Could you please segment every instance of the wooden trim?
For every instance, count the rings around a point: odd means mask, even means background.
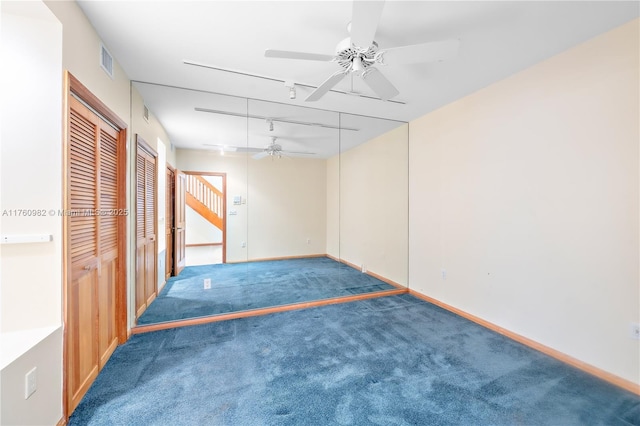
[[[186,244],[185,247],[197,247],[214,246],[221,246],[224,244],[222,243],[198,243],[194,244]]]
[[[62,420],[65,424],[69,416],[68,391],[68,377],[70,369],[68,367],[70,361],[69,338],[68,304],[69,292],[71,281],[71,271],[69,265],[70,261],[69,224],[66,219],[62,219],[62,307],[63,337],[63,348],[62,355],[63,359],[62,386]],[[69,192],[68,189],[70,181],[70,147],[67,142],[69,139],[69,127],[70,111],[69,99],[71,91],[71,74],[66,70],[63,77],[64,91],[63,95],[62,152],[63,167],[62,180],[62,206],[65,210],[69,205]]]
[[[156,158],[157,159],[158,158],[158,154],[156,150],[148,143],[138,134],[135,135],[136,139],[136,143],[138,147],[139,146],[150,155]],[[137,150],[136,153],[137,155]],[[157,171],[157,166],[156,169]]]
[[[408,286],[403,285],[371,271],[366,271],[364,273],[382,281],[395,287],[401,289],[406,289]],[[326,257],[338,262],[342,263],[355,269],[359,271],[362,269],[354,264],[350,262],[343,259],[338,258],[334,256],[327,254]]]
[[[218,216],[215,212],[208,207],[201,201],[188,191],[185,191],[185,201],[186,205],[195,211],[199,215],[212,225],[219,229],[223,232],[224,224],[224,213],[222,217]],[[219,197],[222,199],[225,197]]]
[[[205,317],[155,324],[151,325],[137,326],[132,329],[132,333],[136,334],[174,328],[204,324],[228,320],[235,319],[266,315],[281,312],[291,311],[330,305],[370,299],[388,296],[405,294],[409,291],[406,289],[398,289],[396,290],[390,290],[326,299],[316,301],[299,303],[267,308],[256,309],[232,313],[222,314]]]
[[[204,186],[217,195],[222,198],[224,195],[221,191],[216,188],[210,183],[206,180],[201,177],[201,175],[193,175],[197,181],[203,184]]]
[[[67,71],[66,73],[68,76],[70,85],[69,86],[70,91],[81,99],[110,122],[115,125],[121,130],[127,128],[127,124],[122,120],[112,111],[98,98],[85,87],[77,78]]]
[[[181,170],[181,172],[187,175],[194,175],[213,176],[226,176],[226,173],[220,172],[207,172],[191,171],[187,171]]]
[[[409,289],[408,293],[420,299],[433,304],[451,312],[511,339],[531,348],[601,379],[635,394],[640,396],[640,385],[591,365],[566,354],[494,324],[476,316],[466,312],[433,298],[425,295],[413,289]]]
[[[65,417],[63,416],[56,424],[56,426],[66,426],[67,423]]]
[[[284,256],[279,257],[261,258],[246,260],[227,262],[228,263],[236,264],[240,263],[257,262],[269,261],[288,260],[308,258],[312,258],[329,257],[325,254],[312,254],[308,255]]]
[[[130,335],[128,332],[128,309],[127,294],[129,286],[128,279],[128,241],[130,237],[127,230],[127,216],[122,215],[118,217],[117,226],[119,238],[118,241],[118,262],[117,281],[123,284],[116,286],[116,330],[118,337],[119,344],[125,343],[128,339]],[[127,147],[128,133],[126,128],[121,129],[119,138],[117,142],[119,155],[118,162],[118,188],[123,189],[117,193],[117,202],[121,209],[127,208],[127,193],[126,189],[127,169]],[[127,209],[127,214],[131,214],[131,209]]]

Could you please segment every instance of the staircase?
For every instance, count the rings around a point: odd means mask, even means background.
[[[223,229],[223,194],[206,180],[199,176],[195,175],[186,175],[186,204],[194,210],[214,226],[221,230]]]

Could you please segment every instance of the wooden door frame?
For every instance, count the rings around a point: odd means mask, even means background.
[[[224,213],[223,219],[222,242],[222,264],[226,263],[226,244],[227,222],[227,194],[226,187],[227,173],[221,172],[209,172],[187,171],[181,171],[186,175],[214,176],[218,176],[222,178],[222,183],[223,189],[222,191],[223,195],[222,199],[223,203],[222,210]]]
[[[92,93],[74,76],[66,70],[64,76],[62,153],[63,151],[62,201],[64,210],[70,209],[70,172],[69,119],[70,97],[75,96],[101,116],[118,130],[119,134],[117,142],[118,151],[117,164],[118,171],[117,180],[118,191],[117,196],[118,210],[127,211],[126,188],[126,164],[127,124],[122,120],[98,98]],[[63,356],[63,419],[68,419],[69,412],[68,401],[68,375],[70,370],[67,365],[70,361],[68,328],[69,318],[68,299],[70,292],[72,275],[70,265],[71,258],[70,247],[70,229],[69,216],[65,215],[62,220],[62,260]],[[129,336],[127,306],[127,290],[128,286],[127,277],[127,261],[128,257],[127,246],[127,215],[117,215],[118,248],[119,266],[117,274],[115,305],[115,313],[116,333],[119,345],[125,343]]]
[[[173,187],[173,191],[171,193],[171,205],[168,209],[169,200],[165,199],[165,205],[167,208],[165,208],[165,233],[166,231],[166,224],[168,224],[170,218],[166,217],[166,212],[171,212],[171,222],[170,227],[172,231],[171,234],[171,244],[172,248],[171,253],[171,258],[167,261],[166,261],[164,274],[165,284],[169,277],[174,276],[174,270],[175,242],[173,241],[175,229],[175,190],[175,179],[176,169],[167,162],[165,170],[165,175],[169,171],[173,174],[173,178],[174,182],[172,182]],[[166,271],[170,264],[171,273],[167,277]],[[167,178],[165,185],[170,184]],[[165,193],[169,193],[166,190]]]
[[[149,145],[139,134],[135,134],[135,145],[134,154],[135,162],[134,175],[137,179],[138,168],[137,161],[138,150],[140,146],[150,155],[154,157],[155,159],[154,197],[155,203],[153,207],[154,215],[154,225],[155,243],[154,282],[155,291],[157,297],[158,287],[158,255],[157,251],[158,231],[158,183],[158,152]],[[134,229],[137,229],[137,201],[134,206],[135,213],[134,216]],[[137,261],[137,233],[136,235],[136,255],[134,258],[135,271],[137,271],[138,266]],[[149,299],[145,297],[146,310],[150,304]],[[137,196],[137,184],[136,186],[136,198]],[[138,317],[137,312],[136,314],[136,320]]]

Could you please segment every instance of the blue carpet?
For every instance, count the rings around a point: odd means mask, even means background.
[[[402,295],[234,320],[136,335],[116,350],[70,419],[70,425],[458,425],[600,425],[617,426],[640,425],[640,398],[442,309],[408,295]]]
[[[371,276],[360,272],[348,266],[325,257],[198,266],[186,267],[179,276],[170,278],[159,295],[139,318],[136,324],[141,325],[269,307],[393,289],[394,287]],[[203,279],[211,278],[211,289],[204,290]]]

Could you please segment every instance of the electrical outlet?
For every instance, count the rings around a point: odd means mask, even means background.
[[[633,339],[640,340],[640,323],[631,323],[630,326],[630,337]]]
[[[444,269],[441,269],[441,274],[442,280],[446,280],[447,278],[447,273],[446,269],[442,268]]]
[[[309,244],[311,243],[311,240],[308,238],[307,237],[306,243]]]
[[[211,289],[211,279],[209,278],[205,278],[204,281],[204,289]]]
[[[364,273],[368,272],[367,271],[365,264],[362,264],[361,268],[361,272]]]
[[[25,375],[25,399],[28,399],[37,389],[37,368],[35,367]]]
[[[241,244],[242,249],[243,248],[246,248],[246,242],[243,241]]]

